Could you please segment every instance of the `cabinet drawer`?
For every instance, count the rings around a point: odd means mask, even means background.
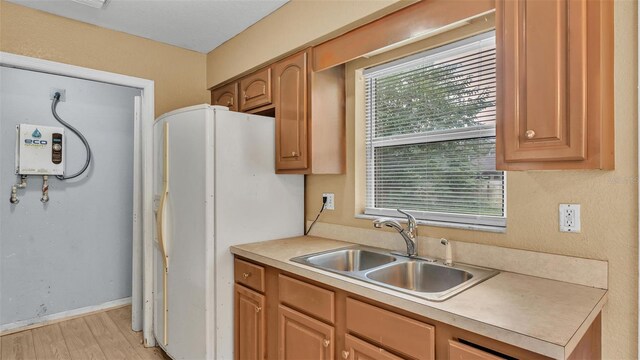
[[[271,82],[271,68],[267,68],[256,72],[240,80],[240,111],[244,112],[261,106],[269,105],[272,103]]]
[[[265,292],[265,271],[264,267],[241,260],[236,258],[235,261],[234,271],[235,281],[248,287],[260,292]]]
[[[335,320],[334,297],[334,292],[279,274],[279,296],[280,302],[289,306],[297,309],[319,319],[327,322],[333,324]]]
[[[415,320],[356,300],[348,298],[346,302],[346,325],[348,332],[356,334],[382,346],[396,351],[416,359],[435,359],[435,327]]]
[[[449,360],[504,360],[504,358],[500,357],[461,343],[453,340],[449,340]]]

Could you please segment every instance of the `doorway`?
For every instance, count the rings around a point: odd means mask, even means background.
[[[59,114],[83,132],[94,148],[94,162],[85,175],[69,181],[50,180],[50,202],[45,204],[39,202],[41,176],[33,176],[19,195],[23,198],[19,204],[10,205],[8,201],[0,206],[2,246],[2,276],[0,280],[3,302],[0,306],[1,332],[77,315],[130,301],[132,305],[132,329],[144,331],[146,346],[154,345],[151,329],[151,316],[145,317],[145,297],[152,295],[143,288],[143,252],[150,249],[151,219],[149,215],[151,196],[146,195],[151,179],[151,131],[153,120],[153,85],[152,81],[0,52],[0,64],[3,99],[2,118],[0,124],[2,155],[0,185],[5,189],[17,177],[12,173],[15,138],[14,122],[56,126],[50,112],[49,83],[43,79],[55,79],[59,85],[51,86],[74,89],[67,93],[67,102],[58,104]],[[67,130],[66,169],[72,173],[83,164],[84,151],[74,134]],[[21,81],[26,77],[34,81],[27,86]],[[122,116],[128,121],[108,121]],[[115,104],[124,101],[128,104],[121,106]],[[13,262],[7,254],[17,258]]]

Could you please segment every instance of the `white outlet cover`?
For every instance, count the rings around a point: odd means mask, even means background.
[[[335,210],[335,202],[334,204],[335,198],[334,193],[323,193],[322,197],[327,197],[327,201],[325,205],[325,210]]]
[[[579,204],[559,204],[559,221],[560,231],[563,232],[579,233],[581,231],[580,206]]]

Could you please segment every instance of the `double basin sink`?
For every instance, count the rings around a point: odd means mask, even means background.
[[[339,249],[292,258],[292,261],[395,290],[432,301],[443,301],[497,274],[498,271],[473,266],[457,264],[450,266],[445,265],[437,261],[416,257],[409,257],[380,249],[363,246],[355,246]]]

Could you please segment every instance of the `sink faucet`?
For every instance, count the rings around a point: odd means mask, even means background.
[[[393,228],[400,233],[406,244],[408,256],[417,256],[416,241],[417,229],[416,222],[415,218],[410,214],[398,208],[397,211],[406,216],[408,221],[408,225],[406,229],[403,228],[397,220],[389,218],[379,218],[373,221],[374,228],[381,228],[385,226]]]

